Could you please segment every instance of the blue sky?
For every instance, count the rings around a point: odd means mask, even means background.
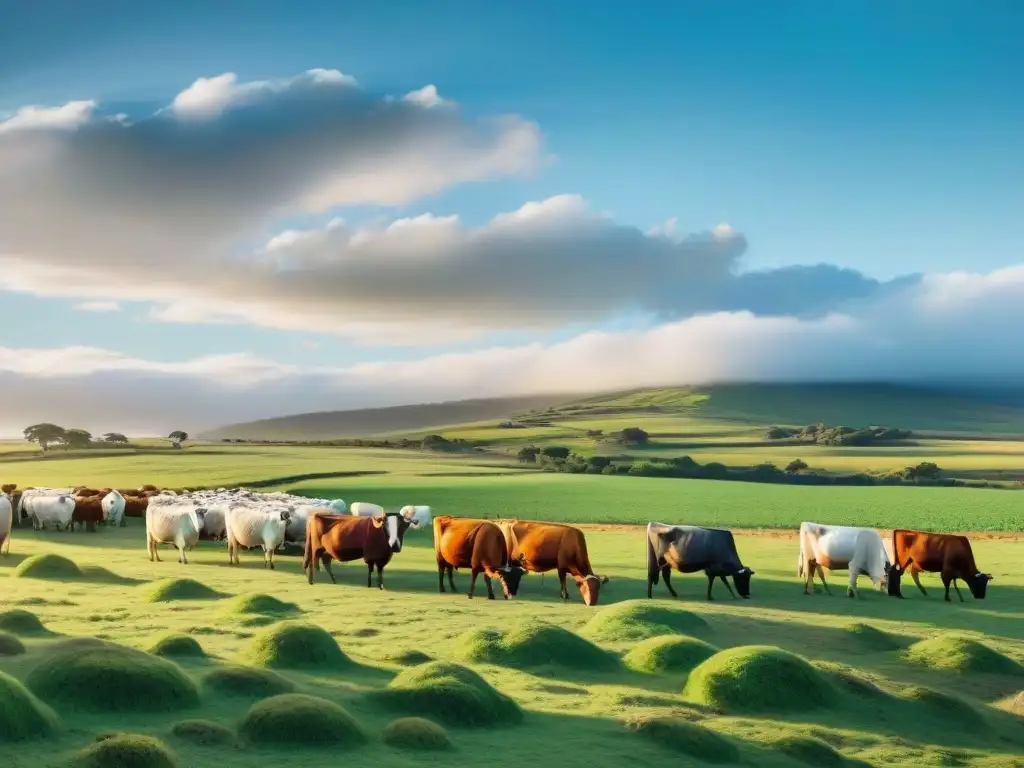
[[[456,214],[473,227],[525,203],[567,193],[579,195],[620,225],[644,231],[676,216],[680,233],[705,231],[727,221],[748,243],[737,269],[764,269],[825,263],[884,280],[915,273],[988,272],[1019,263],[1024,239],[1024,12],[1018,3],[744,2],[653,2],[629,5],[576,2],[263,2],[66,2],[0,2],[0,114],[30,104],[56,106],[75,99],[97,99],[104,110],[134,112],[164,105],[196,79],[233,71],[241,82],[292,76],[312,68],[333,68],[355,77],[367,92],[401,94],[432,82],[470,118],[512,112],[537,123],[556,161],[527,176],[451,185],[400,205],[339,208],[299,220],[320,224],[338,214],[349,220]],[[636,325],[621,312],[567,322],[538,334],[518,328],[492,330],[477,340],[375,349],[312,331],[288,331],[251,325],[170,324],[143,319],[148,305],[126,305],[121,313],[84,313],[70,308],[82,298],[45,298],[18,292],[4,299],[25,322],[0,329],[0,347],[98,346],[163,362],[241,350],[287,363],[325,362],[342,367],[358,361],[412,359],[443,351],[568,338],[582,329]]]

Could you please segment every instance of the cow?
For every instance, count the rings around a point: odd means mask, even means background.
[[[738,555],[733,534],[729,530],[683,525],[672,525],[653,522],[648,524],[646,542],[648,574],[648,598],[652,597],[653,586],[658,583],[660,572],[666,587],[673,597],[678,597],[670,582],[670,574],[673,568],[681,573],[694,573],[703,570],[708,579],[707,600],[713,600],[712,589],[715,578],[720,578],[735,600],[736,596],[726,577],[733,576],[740,598],[750,598],[750,578],[755,572],[742,564]]]
[[[385,514],[384,508],[379,505],[367,502],[353,502],[348,510],[350,515],[358,517],[377,517]]]
[[[471,568],[471,578],[468,597],[472,599],[478,575],[483,573],[489,599],[495,599],[491,580],[496,577],[501,584],[505,599],[509,599],[516,594],[523,570],[519,561],[510,561],[507,547],[501,529],[491,521],[447,516],[433,518],[433,537],[439,577],[439,592],[445,593],[444,575],[447,574],[452,593],[456,591],[453,578],[453,569]]]
[[[962,535],[942,534],[902,529],[896,529],[893,533],[893,550],[894,566],[890,573],[890,580],[895,582],[895,589],[890,589],[890,594],[903,598],[899,586],[899,580],[903,572],[909,568],[911,576],[923,595],[928,596],[919,579],[919,572],[939,572],[945,591],[945,601],[950,602],[949,588],[951,583],[962,603],[964,600],[956,583],[957,579],[965,581],[975,599],[985,599],[988,583],[994,579],[993,575],[980,572],[977,568],[969,539]]]
[[[264,552],[264,565],[272,570],[276,569],[272,558],[275,551],[284,542],[285,530],[291,515],[289,510],[282,508],[268,508],[244,506],[233,506],[228,510],[225,520],[229,560],[229,564],[236,565],[240,563],[238,552],[240,547],[250,548],[262,547]]]
[[[578,528],[552,523],[513,520],[497,521],[505,540],[510,562],[519,562],[522,569],[528,572],[541,573],[557,569],[561,589],[560,594],[564,600],[569,600],[565,577],[572,574],[586,606],[594,606],[598,602],[601,585],[608,582],[608,578],[596,575],[591,566],[584,534]]]
[[[129,517],[140,518],[145,517],[151,497],[143,495],[142,496],[123,494],[125,499],[125,504],[124,517]]]
[[[411,520],[415,519],[421,528],[430,525],[432,517],[431,507],[423,505],[406,505],[400,509],[399,514]]]
[[[14,519],[13,506],[6,490],[0,494],[0,554],[3,554],[5,545],[6,545],[6,554],[10,554],[10,544]]]
[[[125,518],[126,499],[121,493],[115,490],[111,490],[101,497],[101,504],[107,520],[108,524],[115,527],[122,527],[126,525]]]
[[[88,532],[96,532],[96,525],[103,522],[108,518],[102,503],[102,499],[96,495],[88,497],[76,497],[70,523],[72,530],[78,525],[83,525]]]
[[[173,544],[179,551],[178,563],[188,564],[186,552],[197,544],[205,515],[205,509],[186,504],[166,504],[152,505],[146,510],[146,532],[148,549],[151,561],[161,562],[158,551],[158,544]]]
[[[396,553],[401,552],[404,536],[410,526],[416,527],[417,523],[406,519],[399,514],[389,513],[371,517],[326,514],[315,511],[307,520],[303,567],[307,574],[309,584],[315,584],[315,571],[322,564],[333,583],[337,583],[330,566],[331,560],[346,562],[362,558],[368,567],[367,586],[371,587],[373,569],[377,571],[377,587],[383,591],[382,571]]]
[[[880,535],[874,529],[868,528],[827,525],[810,522],[802,522],[799,531],[799,550],[797,575],[804,578],[804,594],[813,594],[814,575],[816,571],[826,592],[831,594],[824,573],[824,568],[834,571],[849,570],[848,597],[857,598],[857,581],[859,574],[867,575],[878,590],[886,589],[888,575],[891,569],[891,563]]]
[[[204,508],[206,509],[203,521],[203,528],[200,534],[200,540],[206,540],[220,541],[226,539],[226,520],[228,509],[225,505],[212,505]]]
[[[22,509],[32,520],[34,529],[40,530],[52,525],[58,530],[65,530],[70,526],[76,505],[75,497],[65,494],[58,495],[41,495],[23,496],[21,500]]]

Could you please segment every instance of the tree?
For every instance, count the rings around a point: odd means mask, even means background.
[[[941,469],[933,462],[922,462],[917,465],[912,467],[908,467],[904,470],[903,474],[906,479],[911,480],[915,483],[922,479],[929,480],[938,480],[941,476]]]
[[[50,423],[39,423],[31,426],[22,431],[26,440],[30,442],[36,443],[40,446],[41,450],[45,452],[50,445],[62,441],[65,431],[63,427]]]
[[[167,439],[171,441],[174,448],[181,448],[182,443],[188,440],[188,435],[185,431],[177,430],[168,435]]]
[[[545,456],[554,459],[560,459],[564,460],[567,459],[570,453],[570,448],[563,446],[547,446],[542,449],[541,453]]]
[[[86,448],[90,446],[92,441],[92,436],[90,432],[80,429],[66,429],[60,440],[69,448]]]
[[[115,433],[107,433],[103,436],[103,440],[109,443],[126,444],[129,442],[127,437],[121,433]]]
[[[592,430],[587,430],[585,435],[589,438],[594,439],[601,439],[603,436],[603,430],[599,429],[594,429]]]
[[[540,449],[535,446],[526,446],[518,450],[517,457],[521,463],[536,463],[538,454],[540,453]]]
[[[631,427],[621,430],[618,434],[618,438],[620,442],[629,444],[642,445],[647,443],[649,439],[648,433],[644,430],[637,427]]]
[[[795,474],[801,471],[809,469],[809,464],[798,458],[791,461],[785,468],[785,472],[789,474]]]

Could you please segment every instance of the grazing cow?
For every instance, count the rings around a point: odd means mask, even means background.
[[[848,597],[857,597],[856,585],[859,574],[867,575],[878,590],[885,589],[891,564],[880,535],[874,529],[857,527],[826,525],[809,522],[802,522],[799,531],[798,577],[804,577],[804,594],[813,594],[813,582],[816,571],[826,592],[831,594],[824,575],[824,568],[834,571],[849,570]]]
[[[307,521],[303,566],[311,585],[315,580],[314,572],[322,564],[333,582],[337,583],[329,564],[333,560],[347,562],[362,558],[368,567],[367,586],[371,586],[372,573],[376,568],[378,589],[383,589],[382,571],[396,553],[401,551],[405,533],[410,526],[415,527],[416,523],[394,513],[389,513],[371,517],[332,515],[314,512]]]
[[[263,547],[265,568],[275,569],[273,558],[274,551],[284,542],[285,530],[291,515],[288,509],[271,509],[243,506],[233,506],[228,511],[225,519],[228,550],[230,564],[235,565],[240,563],[238,552],[240,547],[250,548]]]
[[[199,539],[199,533],[202,529],[205,509],[188,504],[162,504],[151,506],[146,512],[146,532],[148,549],[151,561],[161,562],[158,551],[158,544],[173,544],[179,551],[178,563],[188,564],[186,552],[195,546]]]
[[[141,518],[145,517],[151,497],[147,496],[142,496],[124,495],[125,501],[125,508],[124,513],[125,517]]]
[[[106,516],[109,525],[116,527],[122,527],[126,525],[125,519],[126,499],[121,493],[115,490],[111,490],[101,497],[101,504]]]
[[[9,554],[14,518],[13,507],[7,491],[0,493],[0,554],[4,554],[4,547],[6,544],[6,554]]]
[[[502,531],[492,521],[442,516],[433,519],[434,546],[438,567],[440,592],[445,593],[444,578],[446,571],[452,592],[456,591],[453,579],[453,569],[471,567],[471,580],[468,595],[472,599],[478,574],[483,573],[489,599],[495,599],[491,579],[496,578],[500,581],[506,600],[516,594],[523,572],[521,565],[518,561],[510,562],[508,551]]]
[[[895,562],[890,574],[890,580],[895,582],[895,589],[890,588],[890,594],[903,598],[899,586],[899,579],[908,566],[912,577],[922,594],[928,595],[918,579],[921,571],[940,573],[945,592],[945,601],[950,602],[949,588],[952,583],[961,602],[964,601],[956,582],[958,578],[966,583],[975,599],[985,599],[988,582],[995,578],[989,574],[982,573],[977,569],[969,539],[964,536],[899,529],[893,531],[893,555]]]
[[[601,585],[608,582],[608,578],[594,575],[589,558],[585,537],[578,528],[551,523],[511,520],[497,522],[505,540],[510,562],[519,562],[525,571],[539,573],[557,569],[562,599],[569,600],[565,576],[572,575],[587,606],[597,605]]]
[[[353,502],[349,508],[349,512],[352,516],[359,517],[378,517],[384,515],[385,511],[383,507],[376,504],[365,502]]]
[[[423,528],[430,525],[432,517],[431,506],[405,505],[398,513],[410,520],[416,520],[419,527]]]
[[[62,494],[53,496],[41,495],[23,496],[21,500],[22,509],[32,519],[33,529],[40,530],[52,526],[58,530],[66,530],[70,525],[76,505],[75,498],[70,495]]]
[[[743,599],[750,598],[750,577],[755,573],[740,561],[732,532],[728,530],[681,525],[670,525],[654,522],[647,525],[648,598],[652,597],[653,585],[658,584],[659,574],[663,577],[666,587],[674,598],[678,596],[670,582],[670,574],[673,568],[681,573],[694,573],[703,570],[708,579],[707,600],[714,600],[711,593],[715,578],[720,578],[735,600],[736,596],[726,577],[732,576],[736,584],[736,590]]]
[[[96,532],[96,525],[105,521],[107,516],[100,497],[96,496],[89,497],[75,497],[75,504],[70,523],[72,530],[78,525],[83,525],[88,532]]]

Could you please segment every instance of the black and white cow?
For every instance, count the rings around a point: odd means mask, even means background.
[[[674,569],[682,573],[704,572],[708,579],[707,600],[713,600],[711,593],[715,578],[720,578],[735,600],[736,596],[726,577],[732,576],[736,584],[736,591],[745,599],[750,597],[750,578],[755,572],[740,562],[732,532],[728,530],[680,525],[670,525],[653,522],[647,525],[648,598],[652,597],[653,585],[657,584],[660,574],[673,598],[678,596],[670,582],[670,573]]]

